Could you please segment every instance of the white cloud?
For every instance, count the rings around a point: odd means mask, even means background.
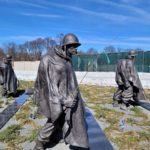
[[[77,12],[82,14],[94,16],[106,19],[107,20],[109,20],[120,23],[124,22],[125,24],[129,19],[130,21],[136,19],[132,17],[119,14],[110,13],[102,12],[98,12],[91,10],[86,9],[79,7],[72,6],[68,5],[55,3],[46,1],[43,0],[42,2],[46,4],[44,5],[48,5],[46,6],[50,5],[52,6],[61,8]]]
[[[57,27],[52,27],[48,28],[49,30],[58,31],[60,32],[58,33],[69,33],[73,32],[80,33],[87,33],[85,34],[89,33],[88,34],[94,33],[92,31],[88,30],[84,30],[72,28],[68,28],[62,27],[64,28],[60,27],[59,28]]]
[[[23,5],[26,5],[38,8],[48,9],[48,7],[44,6],[40,4],[41,5],[34,3],[22,1],[19,1],[17,2]]]
[[[64,17],[64,16],[53,14],[39,14],[35,13],[37,14],[31,13],[22,13],[20,14],[26,16],[39,17],[52,18],[59,18]]]
[[[101,11],[97,12],[92,10],[86,9],[79,7],[68,5],[63,4],[59,3],[56,3],[48,1],[42,0],[41,3],[46,5],[47,6],[51,6],[68,10],[77,12],[83,14],[97,17],[107,19],[105,20],[113,21],[115,23],[121,23],[128,24],[129,22],[136,23],[145,24],[149,24],[150,22],[150,17],[149,12],[147,12],[144,10],[137,7],[132,6],[128,4],[117,3],[113,1],[108,0],[89,0],[92,4],[95,1],[95,2],[103,4],[110,6],[113,6],[125,9],[127,12],[127,14],[126,15],[111,13],[109,11],[109,13]],[[128,13],[129,11],[133,13],[131,14],[136,14],[139,16],[132,15]],[[144,21],[140,21],[143,20],[144,18]],[[94,20],[94,17],[93,18]]]
[[[137,5],[141,3],[143,0],[121,0],[122,3],[129,4]]]
[[[107,20],[112,21],[116,23],[124,23],[126,24],[130,22],[135,23],[145,24],[149,24],[150,22],[150,17],[149,12],[145,11],[145,10],[134,6],[130,4],[130,2],[131,0],[121,0],[118,3],[110,0],[87,0],[91,2],[91,3],[96,2],[104,5],[111,6],[119,8],[126,10],[126,15],[121,14],[109,13],[100,11],[98,12],[92,10],[86,9],[83,8],[70,5],[68,5],[60,3],[55,3],[50,1],[42,0],[38,0],[37,3],[33,3],[25,1],[17,0],[11,1],[9,0],[9,2],[13,3],[17,3],[22,5],[26,5],[34,7],[47,9],[51,7],[51,6],[53,7],[60,8],[68,10],[77,12],[82,14],[89,15],[97,17],[106,19]],[[57,17],[55,15],[39,14],[33,14],[25,13],[24,15],[40,17]],[[139,2],[142,0],[137,0]],[[132,12],[132,14],[130,13],[128,12]],[[134,1],[136,0],[133,0]]]
[[[118,3],[113,1],[107,0],[92,0],[92,3],[94,1],[98,3],[104,4],[110,6],[118,7],[119,8],[123,8],[123,9],[128,11],[126,12],[130,11],[137,14],[142,16],[143,17],[150,19],[150,17],[149,12],[146,11],[142,9],[131,5],[131,3],[126,3],[128,4],[122,3]]]
[[[25,6],[23,5],[31,6],[37,8],[47,9],[49,8],[40,4],[34,3],[29,2],[20,0],[0,0],[6,3],[19,4]]]
[[[89,44],[87,45],[91,44],[103,46],[107,46],[112,45],[116,47],[127,47],[134,48],[132,47],[136,48],[139,47],[143,48],[144,47],[150,48],[150,43],[146,43],[147,40],[150,40],[150,38],[144,37],[128,37],[130,38],[126,37],[127,38],[123,37],[115,37],[111,39],[107,38],[100,38],[96,37],[86,38],[81,37],[80,40],[82,44]],[[141,40],[141,42],[136,41],[138,40]],[[131,40],[132,38],[133,40],[133,41]]]
[[[149,42],[150,42],[150,37],[129,37],[128,40],[138,41]]]

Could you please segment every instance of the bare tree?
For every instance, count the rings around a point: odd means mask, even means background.
[[[14,43],[7,43],[9,44],[5,44],[3,47],[5,52],[11,55],[13,58],[14,60],[16,57],[16,53],[17,45]]]
[[[5,56],[4,51],[1,47],[0,50],[0,59],[1,61],[4,57]]]
[[[57,45],[61,45],[62,44],[62,40],[64,36],[64,35],[65,34],[61,33],[57,35],[56,38],[56,43]]]
[[[104,52],[109,53],[115,53],[116,52],[116,48],[110,45],[111,46],[108,46],[104,48]]]
[[[91,48],[87,50],[86,54],[98,54],[98,51],[96,49],[92,48]]]
[[[49,37],[47,37],[44,39],[45,43],[45,48],[48,52],[49,48],[54,48],[52,47],[56,46],[56,41],[53,39]]]
[[[78,55],[82,55],[87,53],[82,50],[78,50]]]

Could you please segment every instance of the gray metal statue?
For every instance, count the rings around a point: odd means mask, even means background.
[[[3,96],[3,90],[4,76],[4,62],[2,61],[0,61],[0,100]]]
[[[16,95],[17,91],[18,83],[17,78],[13,69],[12,66],[11,61],[12,63],[12,57],[10,55],[6,55],[5,59],[4,57],[4,61],[3,63],[1,62],[0,72],[1,72],[0,78],[1,80],[0,79],[1,84],[3,87],[3,96],[7,96],[6,97],[11,93],[15,95],[14,96]]]
[[[77,47],[81,45],[78,39],[75,35],[70,33],[65,35],[62,40],[62,45],[54,48],[49,51],[42,59],[39,66],[38,73],[36,80],[35,85],[34,99],[38,106],[38,112],[42,114],[48,118],[47,122],[44,126],[39,132],[38,136],[34,150],[43,150],[46,143],[50,143],[54,141],[61,135],[65,143],[70,145],[84,148],[88,148],[88,140],[87,136],[86,125],[84,115],[84,108],[83,101],[81,97],[75,73],[72,67],[71,59],[72,55],[77,54]]]
[[[116,76],[116,82],[118,86],[118,88],[116,92],[115,91],[114,96],[113,98],[114,102],[113,103],[115,107],[116,105],[117,107],[118,103],[123,103],[125,107],[123,108],[125,108],[129,106],[129,100],[135,100],[133,101],[138,102],[140,100],[146,100],[145,94],[142,86],[137,72],[134,65],[134,60],[137,53],[135,50],[130,50],[128,54],[128,59],[124,59],[120,60],[119,61],[117,65]]]

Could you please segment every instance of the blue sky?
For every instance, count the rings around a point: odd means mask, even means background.
[[[38,37],[47,37],[49,36],[55,38],[61,33],[73,33],[77,35],[82,45],[80,49],[86,50],[90,48],[94,48],[100,51],[105,47],[111,45],[116,47],[127,48],[141,48],[145,50],[150,50],[150,0],[0,0],[0,45],[2,45],[9,42],[22,43],[29,40],[32,40]]]

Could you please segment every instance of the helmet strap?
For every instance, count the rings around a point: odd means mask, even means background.
[[[65,44],[63,47],[63,54],[66,58],[67,56],[67,46]]]

